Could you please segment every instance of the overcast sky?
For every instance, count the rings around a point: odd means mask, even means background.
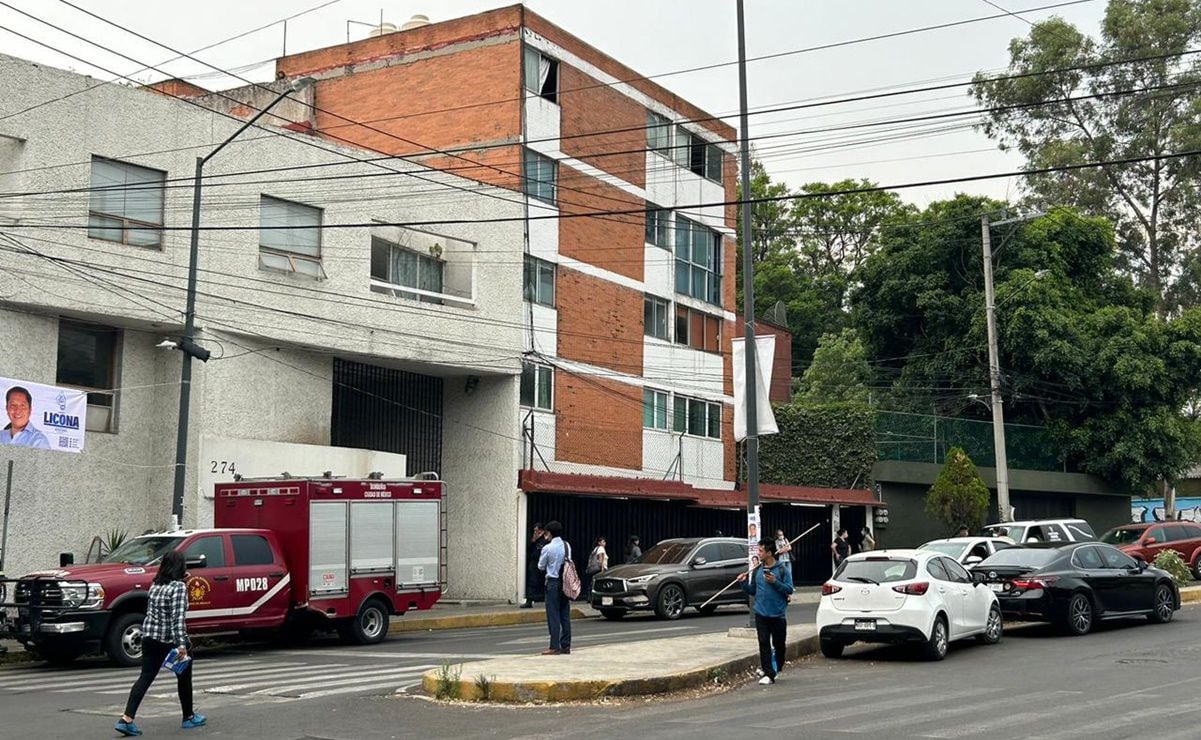
[[[897,129],[821,132],[814,129],[964,109],[972,104],[964,91],[954,90],[936,94],[751,116],[751,135],[761,156],[774,178],[795,184],[855,177],[888,184],[1015,170],[1021,166],[1021,158],[1000,153],[986,136],[967,129],[944,130],[955,121],[936,124],[940,131],[898,140]],[[898,86],[967,79],[977,71],[999,71],[1007,65],[1009,40],[1030,30],[1026,21],[1009,16],[956,27],[788,55],[748,65],[750,109],[772,108]],[[737,59],[734,0],[531,0],[526,6],[649,77]],[[1001,14],[985,0],[746,0],[748,56],[752,58],[934,25]],[[81,58],[80,62],[0,30],[0,51],[109,79],[114,76],[90,64],[145,80],[181,75],[209,88],[241,84],[188,59],[164,65],[171,52],[93,19],[58,0],[1,0],[54,25],[170,73],[145,72],[134,63],[0,6],[0,28],[14,30]],[[69,0],[76,5],[172,47],[190,52],[321,4],[321,0],[211,0],[195,3],[138,0]],[[436,22],[501,6],[487,0],[430,0],[382,3],[378,0],[342,0],[288,22],[287,47],[292,53],[346,42],[348,20],[377,23],[380,17],[399,25],[417,12]],[[272,79],[272,60],[283,52],[283,25],[274,26],[199,54],[204,61],[256,81]],[[736,67],[656,77],[657,81],[713,114],[724,115],[735,126],[738,98]],[[1033,22],[1057,14],[1094,35],[1105,9],[1105,0],[1093,0],[1051,10],[1024,11],[1064,0],[996,0],[998,5]],[[1018,182],[1004,179],[981,183],[900,191],[905,199],[920,205],[962,191],[1003,197],[1016,194]],[[350,29],[351,40],[365,37],[369,28],[357,24]]]

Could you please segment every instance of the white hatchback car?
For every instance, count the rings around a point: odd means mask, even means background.
[[[946,655],[949,642],[973,636],[987,644],[998,643],[1002,636],[1002,616],[996,595],[987,587],[975,581],[965,568],[952,558],[934,550],[883,550],[850,555],[823,587],[816,619],[822,653],[829,658],[841,657],[844,647],[855,642],[921,644],[928,659],[940,660]]]
[[[919,546],[918,550],[933,550],[952,557],[966,567],[971,567],[1000,550],[1016,546],[1013,541],[1004,537],[955,537],[930,541]]]

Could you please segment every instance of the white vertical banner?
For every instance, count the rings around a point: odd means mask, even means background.
[[[768,390],[770,386],[774,361],[775,335],[767,335],[755,337],[756,357],[756,389],[757,433],[761,435],[778,433],[778,429],[771,406]],[[737,441],[743,440],[747,435],[745,407],[746,401],[745,339],[736,338],[732,340],[733,358],[734,422],[734,434]]]
[[[758,551],[758,543],[762,536],[760,533],[761,529],[761,524],[760,517],[761,509],[758,505],[747,512],[748,524],[748,570],[752,569],[759,564]]]

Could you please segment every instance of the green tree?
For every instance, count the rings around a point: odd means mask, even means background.
[[[1051,73],[1005,80],[978,74],[972,91],[979,103],[990,109],[982,130],[1005,148],[1020,151],[1031,169],[1138,158],[1148,161],[1032,176],[1026,181],[1034,197],[1051,203],[1072,205],[1087,213],[1107,216],[1115,225],[1123,267],[1155,295],[1160,316],[1169,314],[1180,301],[1196,301],[1197,269],[1181,269],[1186,258],[1198,245],[1199,232],[1195,214],[1200,203],[1201,157],[1165,158],[1160,157],[1201,147],[1201,100],[1194,92],[1201,77],[1201,59],[1187,52],[1201,44],[1201,5],[1193,0],[1110,0],[1098,39],[1090,38],[1059,17],[1035,24],[1027,36],[1011,41],[1009,74]]]
[[[800,197],[793,203],[791,216],[797,228],[797,253],[804,270],[809,274],[826,282],[837,291],[840,307],[845,304],[846,295],[856,272],[873,251],[881,228],[914,211],[914,207],[903,203],[899,195],[885,191],[850,193],[845,191],[874,187],[871,181],[848,179],[830,184],[817,182],[803,185],[799,192]]]
[[[978,474],[974,463],[962,449],[952,448],[948,451],[943,469],[926,495],[926,510],[929,516],[939,522],[950,537],[959,527],[967,527],[971,532],[983,528],[989,507],[989,491]]]
[[[799,402],[810,404],[846,402],[867,403],[870,399],[870,383],[872,374],[863,345],[854,329],[847,328],[838,333],[822,334],[812,360],[797,384],[796,398]]]

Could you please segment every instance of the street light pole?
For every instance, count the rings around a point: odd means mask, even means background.
[[[175,525],[182,525],[187,456],[191,382],[193,357],[205,362],[209,357],[209,352],[195,343],[195,311],[199,248],[199,231],[203,170],[204,165],[226,146],[254,124],[280,101],[312,83],[312,78],[302,78],[292,81],[288,87],[205,156],[196,158],[194,177],[192,215],[184,333],[177,347],[183,352],[179,403],[172,511]]]
[[[989,368],[997,493],[1000,523],[1011,521],[1009,486],[999,362],[999,351],[996,324],[992,253],[989,218],[985,213],[981,218],[986,318],[989,354]]]

